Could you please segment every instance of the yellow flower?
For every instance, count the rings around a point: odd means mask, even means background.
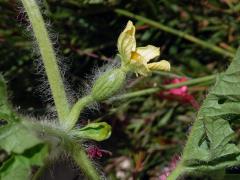
[[[120,56],[124,67],[128,67],[129,69],[137,74],[140,74],[145,76],[149,74],[150,72],[154,70],[158,70],[169,71],[170,69],[170,64],[168,61],[164,60],[158,61],[160,62],[148,63],[148,62],[156,57],[160,55],[160,48],[150,45],[143,47],[136,47],[135,31],[135,27],[131,21],[128,21],[127,25],[124,30],[119,36],[117,45]]]

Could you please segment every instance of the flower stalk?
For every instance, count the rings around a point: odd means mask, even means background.
[[[69,130],[71,130],[76,124],[80,115],[81,111],[87,106],[94,102],[94,98],[93,100],[92,96],[86,96],[82,98],[77,101],[72,108],[67,118],[67,120],[64,124],[64,129]]]
[[[113,101],[127,99],[136,97],[141,96],[149,95],[160,91],[161,90],[167,90],[177,88],[184,86],[190,86],[197,85],[202,83],[206,83],[213,82],[216,78],[217,75],[211,75],[202,77],[199,78],[191,79],[187,81],[174,84],[172,84],[164,85],[160,87],[150,88],[142,90],[139,90],[134,92],[126,93],[120,96],[114,98],[110,101]]]

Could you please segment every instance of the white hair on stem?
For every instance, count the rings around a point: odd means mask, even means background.
[[[53,104],[53,101],[50,89],[49,83],[48,83],[44,68],[42,61],[39,60],[41,56],[40,55],[39,49],[32,30],[31,24],[27,19],[28,24],[27,28],[26,28],[28,32],[28,38],[30,33],[33,43],[33,52],[32,52],[37,58],[38,59],[34,61],[37,71],[36,73],[41,76],[40,83],[41,81],[41,86],[38,87],[38,94],[41,94],[43,98],[46,102],[50,103],[50,106],[46,109],[51,109],[50,112],[51,112],[53,108],[51,108]],[[58,41],[58,35],[51,30],[51,24],[49,20],[48,19],[45,25],[47,29],[49,34],[49,38],[51,39],[52,45],[55,51],[55,54],[57,58],[57,63],[59,67],[61,76],[63,80],[65,87],[66,92],[67,90],[68,101],[72,103],[74,98],[73,95],[75,94],[72,90],[71,86],[68,84],[67,77],[68,73],[67,72],[68,70],[66,64],[67,60],[59,55],[60,53],[59,49],[60,49]],[[88,94],[89,92],[89,88],[92,88],[93,84],[100,75],[105,72],[111,69],[118,67],[120,65],[112,64],[106,64],[108,65],[104,65],[101,69],[97,68],[92,71],[94,71],[92,77],[93,78],[87,78],[91,85],[87,87],[87,88],[83,90],[84,94]],[[40,122],[45,125],[49,125],[49,126],[54,128],[59,127],[59,125],[56,119],[54,119],[55,115],[51,115],[47,114],[45,119],[41,117],[41,121]],[[58,148],[54,148],[54,151],[51,152],[50,157],[54,159],[57,158],[60,153],[65,155],[61,155],[61,157],[65,156],[64,160],[68,154],[66,153],[62,153],[64,149]],[[51,136],[47,137],[48,138],[53,138],[52,141],[56,141],[57,137]],[[38,6],[39,4],[40,9],[42,9],[42,1],[38,1]],[[101,173],[101,179],[106,179],[103,173]],[[98,173],[99,172],[101,172],[99,167],[96,165]],[[93,110],[96,105],[95,105],[89,108]],[[26,14],[24,11],[20,13]],[[44,133],[44,128],[42,130]],[[56,153],[54,152],[59,151]]]

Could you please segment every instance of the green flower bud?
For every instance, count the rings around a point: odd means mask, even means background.
[[[101,141],[105,140],[109,138],[111,134],[111,126],[105,122],[100,122],[96,123],[91,123],[80,129],[72,130],[70,133],[74,136],[78,138],[85,139],[89,139],[97,141]]]
[[[110,97],[116,93],[123,85],[126,78],[126,72],[119,68],[111,70],[110,70],[101,75],[96,81],[93,86],[91,95],[94,100],[99,101],[106,99]]]

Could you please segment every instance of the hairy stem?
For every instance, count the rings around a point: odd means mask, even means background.
[[[59,127],[50,126],[47,124],[35,121],[22,121],[23,125],[24,125],[30,129],[33,129],[37,132],[46,134],[47,136],[56,137],[59,142],[69,154],[69,155],[73,157],[74,160],[79,167],[82,171],[88,178],[92,180],[96,180],[100,179],[100,177],[94,165],[88,157],[84,150],[84,148],[63,130],[58,128]],[[34,177],[38,178],[40,174],[38,176],[38,174]]]
[[[189,41],[199,45],[205,48],[207,48],[219,54],[230,57],[234,57],[234,53],[228,51],[217,46],[202,40],[186,33],[179,30],[177,30],[167,26],[160,23],[144,17],[142,16],[137,15],[125,10],[121,9],[117,9],[114,11],[118,14],[126,16],[143,22],[147,24],[162,30],[166,32],[170,33],[183,38]]]
[[[27,13],[32,26],[32,27],[41,55],[45,69],[50,86],[54,101],[58,115],[58,116],[60,123],[63,123],[67,116],[69,112],[69,106],[61,75],[59,69],[57,62],[56,55],[53,48],[51,41],[42,16],[40,12],[39,8],[35,0],[21,0]]]
[[[153,88],[146,89],[133,92],[122,95],[113,99],[115,102],[115,100],[119,100],[131,98],[141,96],[152,94],[157,92],[161,90],[168,89],[178,88],[182,86],[189,85],[187,86],[192,86],[197,84],[209,82],[213,81],[216,77],[216,75],[211,75],[207,76],[194,79],[189,80],[184,82],[173,84],[165,85],[161,87]]]
[[[56,56],[50,39],[44,23],[43,18],[38,7],[37,3],[33,0],[21,0],[27,13],[32,26],[33,31],[42,57],[48,79],[54,100],[56,107],[60,123],[64,125],[69,113],[69,106],[61,75],[59,69],[57,62]],[[84,173],[89,179],[96,180],[100,178],[94,166],[89,159],[83,149],[79,144],[71,142],[66,133],[60,129],[56,129],[49,127],[44,127],[44,130],[47,130],[48,133],[55,135],[61,139],[64,139],[63,144],[67,150],[73,158]],[[30,125],[35,128],[41,131],[42,126],[39,124],[31,123],[27,123],[28,127]],[[80,114],[80,112],[75,114]]]
[[[71,154],[74,160],[81,169],[86,176],[87,176],[89,180],[100,180],[101,178],[98,173],[91,161],[89,161],[89,159],[87,155],[84,150],[83,150],[81,146],[77,146],[75,143],[72,148],[71,147],[72,152]]]
[[[85,107],[90,104],[94,102],[93,98],[91,96],[88,96],[84,97],[78,100],[74,105],[71,110],[67,119],[69,120],[65,123],[65,127],[64,128],[68,130],[71,130],[75,125],[76,124],[81,112],[83,109]]]

